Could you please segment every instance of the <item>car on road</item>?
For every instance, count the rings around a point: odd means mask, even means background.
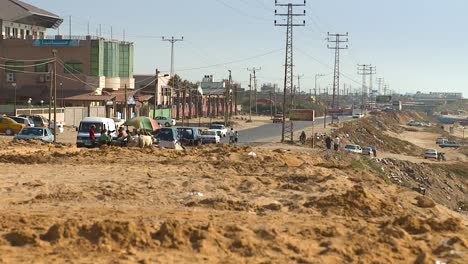
[[[159,147],[173,149],[179,148],[177,147],[180,146],[179,136],[178,132],[176,128],[164,127],[153,132],[154,137],[156,142],[155,142]]]
[[[7,135],[11,135],[18,134],[25,126],[25,124],[21,124],[10,118],[5,116],[1,116],[3,117],[0,117],[0,133],[4,133]]]
[[[364,114],[360,113],[356,113],[352,115],[352,118],[357,119],[364,117]]]
[[[343,150],[346,152],[359,153],[361,154],[362,152],[362,148],[358,145],[348,144],[346,145],[345,145]]]
[[[455,141],[447,141],[441,144],[439,144],[439,147],[444,148],[457,148],[461,147],[461,144]]]
[[[369,155],[369,156],[373,154],[373,148],[368,146],[369,147],[363,147],[362,150],[362,154],[365,155]]]
[[[227,129],[224,125],[220,124],[211,124],[209,128],[211,130],[219,131],[222,137],[226,137],[227,133]]]
[[[438,155],[438,153],[436,149],[426,149],[424,153],[424,159],[431,159],[429,158],[437,159]]]
[[[161,126],[169,127],[177,125],[176,124],[176,120],[174,119],[162,116],[158,116],[154,118],[158,123]]]
[[[45,127],[24,127],[14,138],[15,142],[17,140],[39,140],[44,142],[53,143],[54,141],[54,135],[53,133],[49,128]]]
[[[436,139],[436,144],[442,144],[448,141],[448,139],[444,137],[440,137]]]
[[[272,122],[275,123],[281,123],[283,119],[283,116],[281,115],[276,115],[272,118]]]
[[[19,117],[23,117],[27,118],[32,119],[33,122],[35,127],[48,127],[49,125],[49,120],[46,118],[40,115],[19,115]]]
[[[34,127],[34,123],[32,119],[24,117],[20,117],[10,116],[8,117],[10,118],[17,122],[17,123],[24,124],[25,124],[26,127]]]
[[[421,126],[421,123],[413,120],[410,121],[406,124],[409,126]]]
[[[185,146],[189,145],[194,146],[200,146],[202,143],[202,139],[201,134],[199,128],[191,127],[179,127],[181,128],[177,128],[177,133],[178,132],[181,144]]]
[[[218,144],[220,141],[220,137],[217,132],[218,131],[212,130],[205,130],[201,131],[202,142],[203,144],[207,144],[211,143]]]

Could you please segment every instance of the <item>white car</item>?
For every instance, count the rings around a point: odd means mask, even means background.
[[[356,113],[355,114],[354,113],[352,117],[354,118],[357,119],[364,117],[364,114],[360,113]]]
[[[349,152],[362,154],[362,148],[358,145],[347,144],[347,146],[346,144],[343,150],[346,152]]]
[[[155,119],[158,123],[159,125],[167,127],[175,126],[176,124],[176,120],[171,118],[161,116],[157,116]]]
[[[212,130],[203,130],[202,132],[201,130],[202,143],[205,144],[211,143],[218,144],[220,141],[220,137],[217,132],[218,131]]]
[[[438,153],[436,149],[426,149],[424,153],[424,159],[426,159],[430,158],[437,159]]]
[[[226,137],[227,133],[227,129],[224,125],[220,124],[213,124],[210,126],[210,130],[214,130],[215,131],[223,137]]]

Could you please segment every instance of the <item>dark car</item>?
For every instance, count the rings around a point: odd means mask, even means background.
[[[9,118],[13,119],[14,120],[18,123],[23,124],[25,124],[26,127],[33,127],[35,126],[33,120],[30,118],[24,117],[20,117],[10,116]]]
[[[49,120],[46,118],[42,116],[38,115],[19,115],[19,117],[22,117],[31,119],[33,122],[35,127],[47,127],[49,124]]]
[[[455,141],[446,141],[441,144],[439,144],[439,147],[444,148],[458,148],[462,146],[457,142]]]
[[[177,128],[177,132],[178,132],[181,144],[185,146],[187,145],[196,146],[200,146],[202,143],[202,138],[200,130],[198,128],[190,127],[180,127],[182,128]]]
[[[154,144],[155,143],[160,147],[174,149],[176,149],[178,144],[179,145],[180,145],[178,132],[176,128],[165,127],[157,130],[153,132],[153,133],[155,140]]]

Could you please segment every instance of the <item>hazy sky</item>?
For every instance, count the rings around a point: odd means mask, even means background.
[[[389,0],[385,1],[365,0],[308,0],[305,8],[307,16],[298,18],[298,22],[306,19],[306,27],[294,27],[294,74],[304,74],[301,84],[303,90],[313,89],[315,73],[330,74],[318,80],[322,88],[332,84],[334,51],[327,49],[326,32],[337,33],[349,33],[349,49],[341,52],[341,68],[346,77],[342,77],[341,82],[356,89],[361,86],[361,76],[357,75],[357,64],[371,64],[377,67],[377,77],[383,77],[392,90],[403,92],[456,91],[468,96],[468,37],[466,33],[468,1],[462,0],[437,1],[433,0]],[[212,74],[217,79],[227,78],[228,70],[232,70],[233,78],[246,86],[249,79],[248,67],[262,67],[258,74],[259,84],[265,82],[278,83],[282,88],[284,68],[285,27],[275,27],[273,21],[282,19],[274,16],[274,0],[133,0],[88,0],[72,1],[42,0],[25,0],[27,2],[65,17],[72,16],[72,35],[86,35],[88,21],[93,36],[101,23],[103,37],[109,37],[112,25],[114,38],[122,39],[125,29],[126,39],[135,42],[135,73],[153,73],[156,67],[164,71],[170,71],[170,43],[161,41],[161,36],[183,36],[185,41],[176,43],[175,60],[176,72],[186,79],[198,81],[206,74]],[[60,28],[61,34],[68,34],[68,20]],[[285,12],[285,8],[277,8],[279,12]],[[303,8],[297,8],[296,12],[302,12]],[[50,35],[57,33],[51,30]]]

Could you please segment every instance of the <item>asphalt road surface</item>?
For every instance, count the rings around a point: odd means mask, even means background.
[[[272,138],[280,138],[282,130],[282,123],[271,123],[264,125],[258,127],[239,131],[239,143],[256,143],[273,142],[277,142],[280,140],[272,140]],[[294,136],[296,141],[299,137],[300,133],[306,128],[311,127],[311,121],[294,121]],[[323,127],[323,117],[319,117],[314,121],[314,125]],[[353,118],[350,116],[340,117],[340,122],[351,120]],[[227,137],[221,139],[221,143],[229,143],[229,127]],[[331,117],[327,117],[327,124],[331,122]],[[306,131],[306,135],[310,136],[311,131]]]

